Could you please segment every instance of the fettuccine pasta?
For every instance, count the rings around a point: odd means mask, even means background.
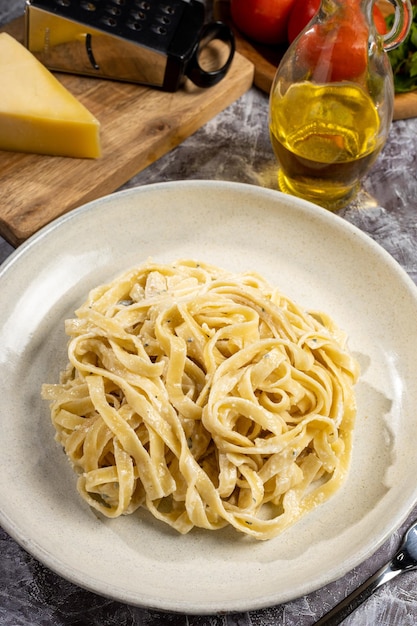
[[[350,461],[355,413],[354,384],[358,376],[358,364],[345,347],[345,335],[322,313],[308,313],[254,273],[233,274],[213,266],[186,259],[170,264],[147,263],[90,292],[87,300],[66,323],[69,362],[59,384],[44,384],[42,396],[49,400],[56,436],[78,474],[78,491],[91,507],[112,518],[146,507],[156,518],[185,534],[194,527],[215,530],[227,525],[260,540],[272,538],[336,492],[345,477]]]

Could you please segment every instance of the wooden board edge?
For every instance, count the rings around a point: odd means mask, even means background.
[[[195,132],[216,115],[229,106],[247,91],[253,85],[254,71],[254,64],[243,55],[237,52],[228,74],[219,85],[210,88],[211,97],[210,106],[205,109],[199,109],[198,114],[194,120],[189,118],[183,130],[178,133],[178,127],[174,125],[155,129],[156,139],[152,149],[145,153],[139,154],[128,163],[121,163],[107,176],[98,184],[79,192],[76,199],[68,198],[66,202],[60,202],[60,208],[52,218],[43,206],[40,200],[32,197],[23,211],[14,213],[10,211],[4,215],[0,214],[0,234],[12,245],[16,247],[25,241],[36,232],[55,219],[84,204],[115,191],[138,173],[166,154]],[[23,41],[23,17],[19,17],[0,29],[0,31],[6,31],[20,41]],[[28,163],[27,159],[32,158],[36,167],[35,159],[49,159],[55,157],[44,157],[37,155],[22,155],[18,155]],[[89,163],[92,173],[97,172],[100,177],[100,164]],[[230,86],[225,90],[223,81],[227,81],[229,77]],[[31,219],[35,212],[37,217],[36,221]],[[33,171],[36,177],[35,167]]]

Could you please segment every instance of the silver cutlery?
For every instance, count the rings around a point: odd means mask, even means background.
[[[404,536],[401,546],[391,561],[380,569],[330,611],[315,623],[315,626],[336,626],[340,624],[376,590],[381,586],[401,573],[407,571],[417,569],[417,521],[408,530]]]

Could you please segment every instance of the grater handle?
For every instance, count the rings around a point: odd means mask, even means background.
[[[187,67],[185,73],[190,79],[195,84],[199,87],[207,88],[216,85],[227,74],[233,59],[235,51],[235,42],[234,35],[230,28],[223,22],[210,22],[203,27],[200,36],[199,40],[194,50]],[[211,71],[204,70],[200,65],[199,57],[201,52],[210,42],[215,40],[219,40],[229,45],[229,54],[224,64],[220,67]]]

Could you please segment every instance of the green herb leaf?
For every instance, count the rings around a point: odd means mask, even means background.
[[[395,93],[401,93],[408,92],[417,89],[417,6],[413,5],[413,21],[408,35],[401,45],[387,53],[393,70]],[[389,30],[392,28],[394,16],[390,15],[385,19]]]

